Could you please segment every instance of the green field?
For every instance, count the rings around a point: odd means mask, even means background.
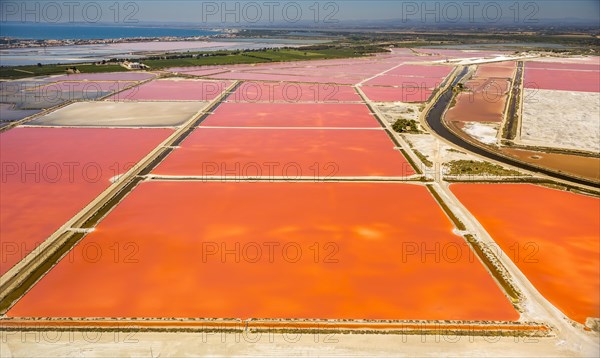
[[[342,47],[322,46],[322,48],[309,47],[300,49],[275,49],[244,51],[225,51],[190,53],[180,53],[166,54],[161,56],[149,57],[141,61],[152,69],[159,69],[173,67],[243,64],[312,60],[346,58],[363,56],[383,50],[375,46]],[[74,66],[82,73],[109,72],[126,71],[128,70],[116,64],[106,65],[82,64],[56,65],[0,67],[0,79],[16,79],[37,76],[62,74],[66,73],[67,68]]]
[[[152,58],[144,60],[143,63],[154,69],[173,67],[200,66],[207,65],[249,64],[254,63],[277,62],[298,61],[327,59],[346,58],[363,56],[373,52],[365,51],[350,47],[348,48],[303,49],[274,49],[258,51],[234,51],[207,53],[200,53],[192,55],[187,54],[181,55],[170,55],[171,58],[152,59]]]

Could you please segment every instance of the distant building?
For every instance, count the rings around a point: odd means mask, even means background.
[[[130,70],[144,70],[148,68],[148,66],[138,62],[134,62],[124,61],[122,64],[122,66]]]

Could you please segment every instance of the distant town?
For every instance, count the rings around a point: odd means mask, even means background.
[[[221,39],[236,38],[239,31],[235,29],[228,29],[219,31],[223,32],[217,35],[207,36],[179,37],[175,36],[161,37],[139,37],[127,38],[105,39],[65,39],[61,40],[55,39],[18,39],[7,37],[0,37],[0,49],[28,48],[61,46],[82,45],[116,44],[121,43],[129,43],[143,41],[149,42],[154,41],[168,42],[169,41],[203,41],[216,38]]]

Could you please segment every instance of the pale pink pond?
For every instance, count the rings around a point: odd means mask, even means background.
[[[353,87],[334,84],[321,83],[309,84],[288,83],[276,82],[243,82],[234,93],[227,98],[228,101],[245,102],[287,102],[291,103],[300,102],[326,102],[330,103],[343,102],[354,102],[361,101],[361,99]]]
[[[209,101],[214,99],[233,83],[230,81],[213,81],[173,79],[165,80],[155,80],[127,90],[110,97],[110,100],[153,100],[158,101],[162,100],[166,101],[170,100],[191,101]]]
[[[55,91],[60,92],[67,92],[71,91],[76,92],[112,92],[119,91],[127,87],[134,85],[137,82],[131,81],[118,81],[114,80],[106,81],[96,81],[92,80],[90,81],[61,81],[38,87],[33,90]]]
[[[301,103],[234,103],[228,102],[220,105],[201,125],[206,126],[255,127],[335,127],[342,128],[346,127],[359,128],[380,128],[379,124],[366,105],[362,104]]]
[[[363,86],[361,89],[370,100],[378,102],[424,102],[428,100],[432,93],[432,90],[413,87],[403,88],[381,87]]]
[[[417,87],[422,88],[433,89],[439,86],[443,82],[443,78],[415,77],[407,77],[388,75],[384,75],[366,82],[365,84],[371,86],[384,86],[407,87]]]
[[[446,77],[453,69],[453,67],[447,66],[434,66],[405,64],[398,67],[386,73],[392,75],[412,76],[433,77]]]
[[[105,73],[83,73],[62,75],[57,77],[50,78],[51,81],[86,81],[84,80],[93,81],[140,81],[148,79],[155,77],[155,74],[146,72],[109,72]]]

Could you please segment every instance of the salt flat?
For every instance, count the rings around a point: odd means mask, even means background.
[[[119,102],[106,101],[102,102],[80,102],[72,104],[44,116],[38,118],[28,123],[30,125],[53,126],[82,127],[96,127],[100,126],[113,127],[164,127],[181,125],[191,118],[206,106],[208,102]]]
[[[595,152],[600,152],[600,120],[597,115],[600,111],[600,93],[525,89],[521,134],[520,140],[521,144],[558,148],[583,150]]]

